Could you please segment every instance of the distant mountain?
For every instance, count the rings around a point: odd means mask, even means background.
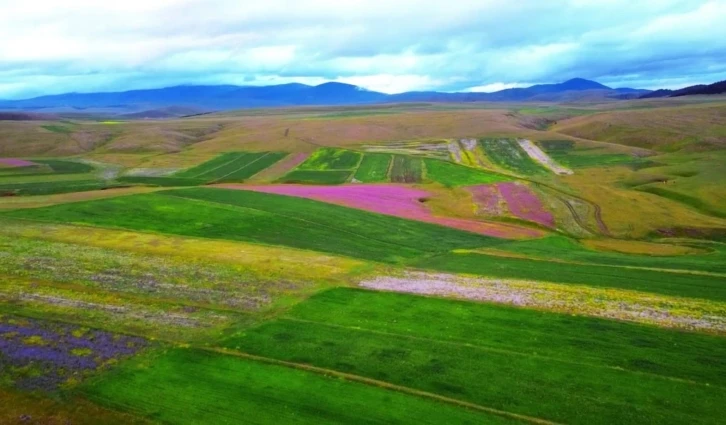
[[[236,86],[232,85],[194,86],[189,85],[155,89],[94,93],[70,93],[10,101],[0,101],[0,109],[53,112],[81,112],[100,111],[122,115],[129,118],[168,118],[190,114],[180,114],[179,111],[193,111],[197,113],[216,110],[268,107],[335,105],[349,105],[373,103],[413,102],[540,101],[564,101],[618,99],[636,97],[649,92],[630,88],[614,89],[594,81],[576,78],[557,84],[542,84],[529,87],[508,89],[493,93],[480,93],[412,92],[390,95],[364,89],[354,85],[333,82],[312,86],[297,83],[271,86]]]
[[[708,85],[696,85],[676,90],[663,89],[654,91],[640,96],[642,98],[677,97],[691,95],[710,95],[726,93],[726,80],[718,82]]]

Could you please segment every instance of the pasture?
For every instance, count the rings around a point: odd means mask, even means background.
[[[478,142],[491,161],[503,170],[526,176],[534,176],[547,174],[547,170],[530,158],[524,150],[519,145],[516,140],[510,139],[483,139]]]

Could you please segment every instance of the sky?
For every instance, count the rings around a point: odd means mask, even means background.
[[[726,79],[726,0],[253,0],[127,0],[119,1],[79,0],[0,0],[0,98],[13,99],[69,92],[117,91],[189,84],[267,85],[294,82],[314,85],[333,80],[388,93],[425,90],[450,91],[487,91],[562,81],[576,77],[592,79],[615,87],[674,88]]]

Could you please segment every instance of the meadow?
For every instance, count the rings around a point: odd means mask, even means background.
[[[71,120],[0,121],[0,378],[0,424],[236,424],[240,423],[467,424],[718,424],[726,413],[726,233],[722,130],[723,100],[714,100],[658,99],[579,104],[523,103],[410,104],[244,110],[156,120],[75,117]],[[531,159],[518,141],[530,140],[571,173],[552,172]]]

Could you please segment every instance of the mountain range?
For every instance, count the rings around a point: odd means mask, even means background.
[[[350,84],[331,82],[313,86],[297,83],[267,86],[205,85],[184,85],[157,89],[135,90],[119,92],[71,93],[44,96],[19,100],[0,100],[0,109],[10,111],[53,113],[81,112],[88,113],[104,113],[134,118],[161,118],[190,115],[213,111],[248,108],[332,105],[354,105],[378,103],[419,102],[473,102],[480,101],[503,102],[554,101],[600,101],[610,99],[630,99],[648,96],[652,91],[632,88],[612,88],[591,80],[576,78],[561,83],[536,85],[525,88],[512,88],[490,93],[466,92],[408,92],[392,95],[369,90]]]
[[[718,82],[708,85],[695,85],[676,90],[663,89],[650,92],[640,96],[640,98],[649,98],[672,97],[678,97],[690,95],[709,95],[726,93],[726,80]]]

